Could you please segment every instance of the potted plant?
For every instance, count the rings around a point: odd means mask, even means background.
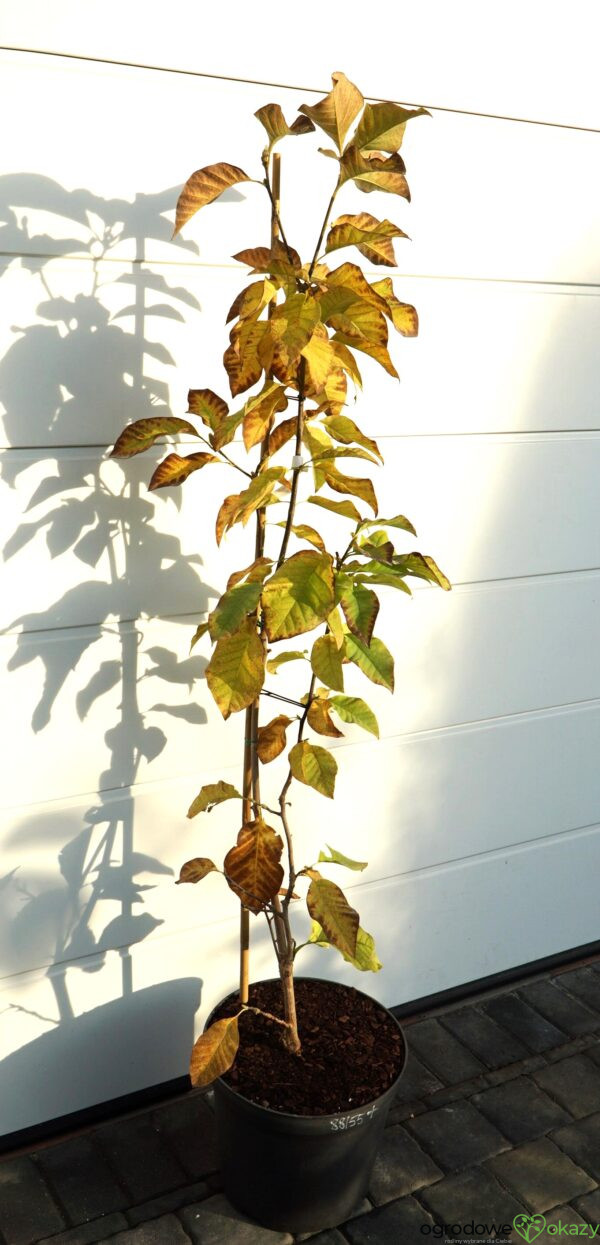
[[[221,779],[202,787],[187,813],[192,818],[230,800],[236,837],[220,866],[207,856],[188,860],[178,881],[195,884],[217,871],[241,902],[241,987],[217,1008],[192,1052],[190,1071],[195,1086],[214,1085],[225,1189],[233,1202],[268,1226],[297,1231],[316,1231],[344,1220],[367,1187],[375,1150],[406,1054],[395,1017],[361,992],[339,984],[293,976],[300,945],[332,946],[360,971],[379,971],[374,942],[329,870],[366,867],[329,846],[316,861],[299,861],[292,833],[289,794],[296,781],[332,799],[338,764],[323,739],[339,737],[346,722],[378,736],[377,718],[364,699],[344,693],[344,669],[351,663],[371,681],[394,691],[393,656],[374,632],[381,587],[410,592],[406,579],[415,577],[448,589],[450,584],[430,556],[395,550],[395,533],[417,535],[402,513],[380,519],[372,479],[345,474],[338,460],[355,458],[379,465],[380,447],[345,413],[348,385],[362,385],[356,352],[366,354],[397,378],[388,350],[388,322],[405,337],[417,335],[417,311],[396,298],[389,276],[370,283],[355,260],[338,262],[337,250],[353,247],[372,265],[395,266],[394,239],[407,237],[399,226],[363,211],[331,218],[334,202],[344,185],[410,197],[400,148],[407,122],[426,112],[389,102],[368,103],[342,73],[335,73],[331,93],[314,105],[303,105],[289,126],[278,104],[267,104],[255,114],[267,133],[259,180],[227,162],[203,167],[188,179],[177,203],[175,232],[229,187],[256,180],[270,200],[271,244],[244,250],[234,257],[252,270],[252,279],[238,294],[229,312],[230,340],[223,359],[233,397],[252,391],[234,410],[211,389],[190,390],[189,418],[160,417],[137,420],[123,431],[111,453],[123,457],[139,453],[167,434],[197,439],[206,447],[183,456],[170,452],[152,473],[150,489],[181,485],[199,470],[224,462],[242,478],[240,491],[226,495],[216,517],[216,543],[236,524],[255,520],[254,548],[245,567],[231,576],[215,608],[196,630],[192,646],[206,633],[214,646],[205,676],[223,717],[245,712],[241,790]],[[313,257],[303,261],[286,236],[279,209],[279,141],[313,131],[317,125],[334,145],[322,150],[332,185]],[[249,915],[266,917],[279,977],[249,987]],[[300,475],[313,472],[312,513],[351,521],[338,552],[329,552],[319,529],[297,519]],[[306,695],[280,698],[287,712],[260,718],[261,697],[279,695],[265,684],[285,663],[308,664]],[[297,944],[289,915],[303,892],[311,924],[304,943]],[[288,764],[279,794],[268,791],[269,764],[288,749]],[[316,630],[310,652],[301,647]],[[241,441],[250,458],[239,462]]]

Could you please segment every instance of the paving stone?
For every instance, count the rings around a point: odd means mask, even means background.
[[[487,1075],[483,1074],[472,1079],[443,1089],[431,1095],[427,1101],[427,1107],[431,1110],[448,1103],[463,1099],[469,1098],[475,1093],[488,1087],[489,1080]]]
[[[551,1099],[548,1095],[529,1079],[521,1077],[502,1085],[490,1088],[474,1096],[473,1103],[512,1143],[520,1143],[534,1139],[563,1124],[571,1123],[571,1118],[565,1110]]]
[[[374,1210],[370,1214],[342,1225],[344,1234],[352,1245],[407,1245],[427,1239],[420,1231],[425,1226],[433,1227],[433,1218],[411,1197],[409,1196]]]
[[[539,980],[519,989],[518,994],[522,999],[564,1032],[573,1037],[592,1032],[599,1027],[600,1021],[598,1017],[581,1003],[572,998],[561,989],[560,978],[553,980]]]
[[[598,1189],[590,1194],[575,1200],[573,1204],[578,1213],[582,1215],[585,1222],[595,1225],[600,1223],[600,1190]]]
[[[441,1023],[471,1051],[489,1069],[495,1069],[528,1057],[528,1049],[511,1033],[498,1024],[487,1015],[471,1006],[456,1010],[440,1017]]]
[[[194,1245],[292,1245],[293,1238],[289,1233],[266,1229],[246,1218],[232,1206],[223,1195],[218,1195],[205,1201],[186,1208],[180,1212],[180,1218]]]
[[[587,1049],[586,1053],[595,1063],[600,1064],[600,1041],[591,1046]]]
[[[555,1046],[561,1045],[566,1040],[563,1032],[512,992],[504,995],[495,996],[482,1004],[482,1010],[501,1025],[508,1029],[530,1050],[538,1054]]]
[[[178,1219],[173,1215],[167,1215],[160,1218],[103,1240],[100,1245],[190,1245],[190,1239],[183,1229]]]
[[[435,1019],[431,1019],[418,1022],[410,1028],[410,1041],[417,1054],[433,1071],[442,1081],[444,1085],[454,1084],[471,1078],[485,1071],[484,1065]]]
[[[399,1123],[423,1113],[427,1109],[424,1103],[420,1102],[403,1102],[395,1103],[389,1112],[386,1127]]]
[[[420,1099],[442,1088],[442,1082],[427,1068],[423,1065],[409,1046],[406,1066],[401,1078],[399,1088],[394,1099],[394,1104]]]
[[[595,1035],[588,1034],[580,1036],[569,1041],[561,1046],[546,1052],[546,1062],[555,1062],[570,1057],[570,1056],[587,1050],[593,1048],[597,1041]]]
[[[106,1214],[124,1209],[129,1204],[129,1199],[117,1182],[100,1148],[88,1137],[80,1136],[46,1148],[36,1153],[34,1158],[44,1177],[58,1196],[62,1205],[73,1223],[81,1224]]]
[[[457,1102],[427,1113],[410,1122],[410,1131],[423,1145],[445,1172],[474,1165],[507,1148],[508,1143],[495,1127],[468,1102]]]
[[[600,1112],[574,1124],[556,1129],[551,1135],[551,1139],[563,1150],[582,1168],[600,1181]]]
[[[595,1181],[578,1167],[547,1138],[542,1138],[490,1159],[487,1166],[530,1211],[542,1213],[592,1189],[595,1185]]]
[[[534,1055],[525,1060],[519,1061],[503,1069],[499,1069],[488,1073],[486,1077],[487,1082],[490,1086],[501,1084],[514,1079],[522,1075],[528,1074],[540,1068],[547,1066],[547,1059],[541,1055]]]
[[[37,1245],[95,1245],[112,1237],[123,1229],[127,1229],[128,1225],[124,1215],[120,1213],[114,1213],[99,1218],[43,1240]]]
[[[440,1182],[424,1190],[419,1196],[423,1203],[446,1224],[459,1224],[464,1228],[473,1218],[476,1224],[488,1225],[488,1236],[492,1236],[492,1224],[496,1224],[496,1232],[500,1232],[500,1226],[512,1225],[513,1218],[524,1210],[523,1205],[501,1186],[492,1174],[482,1168],[474,1167],[458,1173],[453,1173]],[[467,1235],[462,1231],[461,1236]]]
[[[589,1008],[600,1014],[600,975],[592,967],[588,966],[560,974],[558,980],[562,988],[568,991]]]
[[[152,1118],[170,1148],[174,1151],[179,1162],[192,1180],[198,1180],[217,1169],[217,1159],[214,1115],[207,1102],[205,1095],[191,1094],[187,1098],[180,1100],[154,1112]]]
[[[329,1229],[325,1231],[317,1233],[314,1232],[310,1233],[296,1234],[294,1238],[297,1243],[310,1242],[318,1242],[323,1241],[323,1245],[328,1245],[329,1242],[343,1242],[343,1245],[347,1245],[346,1240],[337,1229]],[[349,1221],[363,1214],[370,1213],[373,1208],[372,1203],[364,1197],[349,1217]]]
[[[408,1194],[441,1178],[443,1174],[433,1161],[423,1153],[418,1143],[399,1125],[386,1130],[376,1158],[368,1194],[376,1205],[380,1205]]]
[[[310,1240],[311,1245],[347,1245],[347,1240],[338,1230],[334,1228],[306,1237],[301,1236],[296,1239],[299,1241],[305,1240]]]
[[[66,1227],[66,1223],[31,1158],[24,1156],[0,1163],[0,1231],[9,1245],[26,1245],[55,1233]]]
[[[156,1127],[148,1116],[140,1115],[132,1118],[118,1121],[95,1130],[93,1139],[99,1143],[133,1204],[140,1204],[173,1189],[183,1187],[189,1183],[188,1176],[162,1139]]]
[[[568,1239],[571,1234],[559,1233],[561,1227],[575,1225],[580,1227],[586,1222],[578,1212],[567,1204],[545,1213],[545,1229],[541,1234],[535,1237],[535,1245],[552,1245],[558,1240]],[[555,1228],[557,1231],[548,1231]]]
[[[157,1218],[162,1215],[179,1210],[183,1207],[199,1201],[209,1196],[212,1191],[207,1182],[197,1182],[190,1186],[164,1194],[157,1198],[131,1208],[127,1212],[129,1225],[133,1226],[145,1221]]]
[[[563,1106],[567,1109],[574,1118],[581,1118],[600,1110],[600,1068],[588,1059],[586,1055],[578,1055],[553,1064],[533,1074],[534,1080]]]

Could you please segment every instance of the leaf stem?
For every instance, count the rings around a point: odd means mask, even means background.
[[[308,272],[308,276],[310,281],[316,263],[320,248],[325,232],[333,204],[340,186],[341,172],[338,176],[338,180],[332,194],[328,205],[310,266]]]

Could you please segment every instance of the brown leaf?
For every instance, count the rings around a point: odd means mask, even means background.
[[[332,73],[333,90],[315,105],[302,105],[299,110],[327,133],[341,151],[348,130],[362,108],[364,101],[359,89],[340,72]]]
[[[161,462],[154,471],[148,486],[151,491],[159,488],[182,484],[192,472],[200,469],[210,462],[217,462],[218,460],[215,456],[209,453],[196,453],[183,458],[173,453]]]
[[[248,619],[234,634],[218,640],[205,673],[209,689],[225,719],[251,704],[259,694],[264,681],[264,648],[256,629],[255,621]]]
[[[286,745],[286,730],[293,720],[284,715],[280,715],[258,730],[257,750],[260,761],[265,764],[275,759],[284,749]]]
[[[351,956],[355,956],[359,921],[358,913],[351,907],[340,888],[334,883],[317,875],[311,882],[307,895],[307,907],[312,918],[318,922],[326,934],[328,941],[344,953]]]
[[[401,157],[396,154],[381,156],[376,153],[364,154],[353,145],[346,149],[340,161],[340,172],[341,184],[348,180],[354,180],[358,188],[366,193],[379,190],[397,194],[410,202],[410,192],[405,176],[405,166]]]
[[[198,436],[197,430],[187,421],[174,417],[152,417],[138,420],[127,426],[119,436],[111,452],[110,457],[130,457],[142,452],[151,447],[161,436],[181,434]]]
[[[228,404],[210,389],[190,389],[188,393],[188,406],[189,412],[199,417],[214,433],[228,414]]]
[[[337,729],[330,715],[330,705],[328,700],[317,698],[312,700],[307,715],[307,721],[310,727],[316,732],[322,735],[334,737],[340,737],[343,733]]]
[[[325,480],[328,486],[338,493],[356,496],[368,504],[376,516],[378,509],[377,499],[372,483],[369,479],[346,476],[332,467],[324,467]]]
[[[180,875],[177,884],[186,883],[196,883],[202,880],[210,873],[217,870],[217,866],[209,858],[198,857],[186,862],[181,868]]]
[[[413,337],[418,336],[418,315],[416,309],[412,305],[400,302],[396,297],[393,290],[392,280],[388,277],[374,283],[372,288],[385,299],[388,308],[386,313],[391,320],[396,330],[404,336]]]
[[[227,854],[224,861],[224,870],[228,884],[248,909],[257,914],[277,895],[284,875],[280,862],[283,849],[283,842],[280,836],[260,818],[245,824],[238,834],[237,843]]]
[[[364,212],[354,215],[343,215],[333,222],[327,236],[326,252],[353,245],[371,262],[377,265],[397,266],[393,245],[393,238],[397,237],[408,238],[406,234],[389,220],[379,221],[368,213]]]
[[[263,369],[257,350],[268,326],[265,321],[243,320],[235,322],[230,335],[230,345],[224,353],[223,362],[229,378],[231,393],[236,396],[251,387],[260,379]]]
[[[249,399],[245,404],[243,422],[243,437],[246,450],[250,450],[253,446],[262,442],[272,425],[275,414],[287,409],[288,401],[284,388],[272,380],[268,380],[260,393]]]
[[[173,237],[177,235],[185,223],[203,206],[215,200],[226,190],[235,184],[252,180],[239,168],[227,163],[217,163],[198,170],[187,180],[177,201],[176,220]]]
[[[384,101],[373,104],[367,103],[353,139],[353,145],[362,152],[370,151],[397,152],[402,142],[406,125],[409,120],[422,115],[430,115],[425,108],[410,110],[392,102]]]
[[[192,1085],[197,1088],[203,1088],[210,1084],[232,1066],[239,1046],[238,1017],[217,1020],[196,1042],[192,1051],[189,1070]]]
[[[304,134],[313,131],[315,127],[308,117],[301,116],[297,117],[291,127],[287,124],[280,105],[276,103],[270,103],[257,110],[254,114],[266,130],[269,141],[269,152],[278,141],[287,136]]]
[[[297,417],[291,417],[277,425],[270,433],[269,446],[270,454],[274,454],[295,435],[297,424]]]
[[[226,321],[228,323],[237,317],[241,318],[258,317],[262,311],[272,300],[276,295],[277,287],[266,279],[252,283],[246,287],[238,294],[229,311]]]

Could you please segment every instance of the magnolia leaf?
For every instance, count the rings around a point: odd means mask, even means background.
[[[387,306],[386,314],[398,332],[407,337],[414,337],[418,335],[418,316],[414,306],[399,301],[394,294],[391,278],[385,278],[373,284],[372,288],[385,299]]]
[[[370,643],[375,623],[379,610],[379,602],[376,594],[359,583],[353,583],[349,576],[344,576],[340,586],[340,603],[350,631],[364,641],[367,645]]]
[[[196,1042],[191,1053],[189,1072],[192,1085],[196,1088],[205,1088],[233,1065],[239,1045],[238,1017],[217,1020]]]
[[[244,319],[249,317],[257,318],[268,304],[273,300],[277,293],[277,286],[265,278],[265,279],[250,284],[239,293],[231,306],[226,319],[226,324],[237,317]]]
[[[333,222],[328,233],[325,248],[326,253],[345,247],[355,245],[368,260],[376,265],[397,266],[393,245],[393,238],[398,237],[407,238],[408,234],[388,220],[380,221],[365,212],[354,215],[342,215]]]
[[[358,497],[367,503],[376,515],[378,508],[377,498],[371,480],[364,478],[349,477],[344,475],[332,466],[324,469],[324,474],[327,485],[335,491],[342,494],[350,494]]]
[[[196,644],[209,629],[209,623],[208,620],[198,625],[190,644],[190,653]]]
[[[254,621],[248,619],[236,633],[218,640],[211,659],[206,669],[206,679],[210,690],[224,718],[228,718],[232,712],[237,712],[245,708],[256,699],[264,683],[264,649]]]
[[[311,882],[307,894],[307,905],[310,916],[319,923],[328,941],[346,955],[352,957],[356,954],[357,936],[359,925],[359,914],[351,907],[341,889],[334,883],[317,875]]]
[[[155,490],[164,487],[179,485],[185,481],[189,475],[205,466],[207,463],[220,461],[210,453],[198,452],[183,458],[174,453],[167,456],[156,468],[151,478],[148,486],[149,490]]]
[[[293,720],[284,715],[280,715],[258,730],[257,749],[259,760],[265,765],[276,758],[284,749],[286,745],[286,730]]]
[[[311,700],[307,714],[307,721],[309,726],[317,733],[325,736],[336,737],[341,737],[343,733],[336,727],[330,716],[330,706],[329,701],[317,696]]]
[[[228,404],[210,389],[190,389],[188,393],[188,402],[189,412],[197,416],[214,432],[219,428],[228,413]]]
[[[323,426],[329,435],[342,444],[349,444],[354,443],[362,446],[373,453],[383,462],[382,456],[376,441],[366,436],[351,418],[341,415],[327,417],[323,422]]]
[[[339,611],[336,607],[328,616],[327,623],[330,631],[334,639],[338,649],[343,649],[345,640],[345,631],[340,616]]]
[[[366,645],[359,637],[348,633],[346,637],[345,649],[347,658],[359,667],[364,674],[373,682],[381,685],[393,692],[394,688],[394,659],[384,643],[376,637],[372,637],[370,644]]]
[[[383,967],[376,954],[374,940],[369,933],[359,926],[357,933],[356,951],[354,957],[344,954],[343,958],[355,968],[361,971],[371,971],[376,972]],[[311,933],[307,942],[324,948],[331,945],[318,922],[311,921]]]
[[[244,825],[238,834],[237,843],[226,855],[223,867],[228,884],[248,909],[257,914],[277,895],[285,874],[279,862],[283,851],[283,842],[280,836],[260,818]]]
[[[291,530],[294,535],[299,539],[307,541],[321,551],[325,552],[325,546],[322,537],[315,529],[308,525],[302,524],[292,525]],[[286,522],[282,521],[276,525],[285,529]]]
[[[192,803],[187,814],[188,818],[192,818],[201,812],[210,812],[216,805],[231,799],[241,799],[242,797],[234,786],[220,779],[217,783],[204,785]]]
[[[384,564],[373,563],[365,564],[365,568],[369,573],[360,576],[360,583],[370,583],[394,588],[402,591],[409,595],[412,595],[411,590],[402,577],[401,573],[397,572],[393,567],[386,568]],[[357,575],[354,582],[359,582]]]
[[[320,317],[320,305],[312,293],[291,293],[284,303],[278,305],[269,320],[268,331],[261,342],[260,359],[266,372],[272,372],[285,384],[294,379],[296,369],[301,352],[312,336]]]
[[[402,142],[407,121],[415,117],[431,115],[425,108],[410,110],[390,101],[372,104],[367,103],[353,138],[353,145],[360,151],[381,151],[390,153],[397,152]]]
[[[285,469],[281,467],[269,468],[255,476],[246,490],[239,494],[226,497],[219,510],[216,522],[216,538],[219,545],[225,531],[236,523],[240,521],[245,525],[253,513],[259,508],[264,505],[270,496],[276,483],[282,479],[285,474]]]
[[[312,383],[316,389],[322,388],[330,374],[338,365],[336,351],[329,338],[326,330],[323,325],[318,325],[316,330],[301,351],[302,356],[306,359]]]
[[[349,337],[342,333],[337,333],[334,340],[349,344],[354,348],[368,355],[381,365],[387,373],[397,380],[399,376],[385,345],[371,342],[367,340],[363,337],[359,338],[352,336]]]
[[[401,556],[395,559],[395,565],[399,571],[425,580],[441,587],[446,591],[450,591],[452,586],[449,580],[436,564],[433,558],[427,555],[423,555],[418,552],[414,552],[408,555]]]
[[[240,571],[234,572],[230,575],[227,584],[227,590],[229,590],[241,581],[247,579],[251,582],[263,581],[272,565],[272,560],[262,556],[253,561],[249,566]]]
[[[314,455],[313,459],[313,463],[318,463],[328,461],[334,462],[338,458],[358,458],[379,465],[371,454],[365,450],[359,447],[346,447],[342,448],[335,446],[321,451]]]
[[[327,290],[323,297],[322,302],[325,306],[329,306],[328,300],[335,289],[338,309],[342,309],[339,302],[341,290],[345,291],[345,297],[348,303],[362,300],[376,308],[385,316],[389,309],[386,300],[373,286],[369,284],[359,266],[350,262],[345,262],[337,268],[328,273],[326,278]],[[322,319],[326,318],[323,313]]]
[[[260,580],[238,584],[224,594],[220,599],[215,609],[209,617],[209,628],[212,641],[230,635],[236,631],[243,619],[256,610],[262,588]]]
[[[190,435],[196,438],[198,434],[196,429],[187,421],[174,417],[153,417],[138,420],[127,426],[119,436],[111,452],[109,457],[130,457],[142,452],[149,448],[162,436],[180,434]]]
[[[363,526],[367,528],[375,523],[383,527],[391,527],[404,530],[416,536],[417,532],[411,522],[404,515],[398,515],[390,519],[377,518],[377,520],[369,520],[364,522]]]
[[[295,435],[297,428],[297,417],[291,417],[277,425],[270,434],[269,443],[269,452],[271,455],[275,453]]]
[[[341,151],[348,130],[362,108],[364,101],[359,89],[340,72],[332,73],[333,90],[315,105],[302,105],[299,110],[327,133]]]
[[[254,114],[266,130],[269,141],[268,151],[270,151],[276,142],[287,136],[304,134],[313,131],[315,127],[309,118],[304,116],[298,116],[290,128],[286,122],[280,105],[275,103],[270,103],[257,110]]]
[[[245,391],[257,382],[262,375],[263,367],[259,357],[259,346],[268,327],[266,321],[238,320],[230,332],[230,344],[223,357],[223,362],[228,375],[232,395],[236,396]]]
[[[379,738],[379,727],[375,715],[365,701],[358,697],[342,696],[333,696],[330,701],[330,705],[344,722],[358,726]]]
[[[346,402],[347,392],[347,379],[342,367],[336,367],[327,377],[323,386],[315,387],[311,382],[309,373],[307,388],[307,395],[313,397],[319,404],[316,410],[309,412],[309,417],[324,411],[328,414],[340,414]]]
[[[314,496],[312,496],[307,499],[309,503],[316,505],[339,515],[360,522],[362,517],[359,512],[352,502],[348,501],[336,501],[332,499]]]
[[[196,883],[202,880],[210,873],[214,871],[218,871],[216,866],[213,861],[207,858],[199,857],[186,862],[181,868],[180,876],[176,884],[187,883]]]
[[[176,219],[173,237],[177,235],[185,223],[202,207],[212,202],[233,185],[252,180],[239,168],[227,163],[217,163],[198,170],[187,180],[178,198],[176,209]]]
[[[347,148],[340,160],[340,186],[348,180],[354,180],[359,189],[368,192],[379,190],[397,194],[410,202],[410,193],[405,176],[405,164],[399,155],[381,156],[375,153],[365,155],[352,145]]]
[[[275,674],[281,665],[298,660],[308,660],[306,652],[288,650],[267,661],[267,669],[269,673]]]
[[[333,635],[326,635],[317,639],[313,646],[311,654],[311,665],[314,673],[327,687],[343,693],[344,685],[342,663],[342,654]]]
[[[275,573],[264,585],[262,595],[262,605],[267,636],[270,641],[288,638],[311,630],[325,620],[334,605],[332,555],[310,550],[302,550],[285,561]]]
[[[244,408],[241,409],[227,416],[215,431],[211,434],[209,439],[215,450],[219,450],[232,441],[237,431],[243,420]]]
[[[244,249],[233,256],[236,260],[245,264],[256,273],[263,273],[282,278],[284,282],[292,282],[295,289],[295,275],[301,271],[302,266],[300,257],[294,248],[287,248],[279,239],[275,239],[271,248],[261,247]]]
[[[249,399],[245,404],[243,420],[243,437],[246,450],[250,450],[253,446],[262,442],[266,434],[270,430],[275,414],[286,409],[288,402],[284,388],[273,380],[268,380],[260,393]]]
[[[337,768],[337,763],[331,753],[327,750],[318,746],[310,744],[305,741],[300,741],[291,750],[289,754],[290,766],[293,777],[314,789],[329,798],[333,798]]]
[[[367,866],[368,862],[356,861],[339,852],[327,844],[328,855],[321,851],[318,858],[318,863],[328,863],[337,864],[355,871],[363,871]]]

